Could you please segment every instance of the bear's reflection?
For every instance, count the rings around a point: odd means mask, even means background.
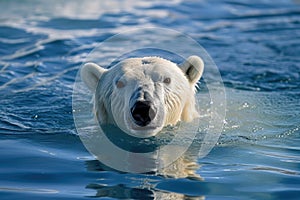
[[[139,185],[135,185],[131,187],[130,180],[128,180],[128,185],[125,181],[125,184],[109,185],[98,183],[100,184],[92,183],[86,186],[87,188],[96,190],[96,197],[107,197],[123,199],[195,199],[203,199],[203,197],[190,197],[183,194],[175,193],[173,192],[161,191],[155,187],[158,179],[169,180],[180,178],[186,178],[192,181],[200,181],[203,179],[196,172],[200,167],[197,161],[198,152],[200,147],[199,142],[193,142],[192,144],[186,152],[174,162],[164,168],[159,169],[155,166],[160,166],[158,162],[165,162],[169,157],[161,157],[157,160],[153,157],[143,158],[148,160],[146,164],[153,163],[153,167],[147,166],[147,169],[153,169],[147,173],[141,174],[136,178],[136,174],[125,173],[128,178],[138,179],[141,184]],[[155,138],[148,139],[148,145],[142,146],[143,143],[136,141],[141,139],[134,138],[120,139],[117,135],[113,136],[108,137],[114,144],[129,151],[144,152],[152,151],[159,147],[156,143]],[[105,165],[97,160],[86,161],[87,170],[92,171],[112,171],[119,172]],[[145,181],[154,179],[154,183],[146,185],[144,183]],[[167,144],[172,137],[166,138],[162,137],[162,139]],[[174,146],[174,152],[176,152],[176,146]],[[145,163],[140,162],[136,165],[143,164]],[[117,178],[114,182],[120,182]],[[113,127],[109,127],[110,131]],[[150,156],[153,154],[148,154],[146,155]],[[132,162],[132,160],[128,160],[128,162]],[[103,129],[109,128],[107,126]],[[109,132],[115,132],[114,130]]]
[[[91,184],[87,186],[87,188],[96,190],[97,192],[96,197],[108,197],[116,199],[153,199],[153,193],[152,191],[147,189],[131,188],[124,186],[126,185],[107,186],[103,186],[95,184]]]
[[[168,192],[151,189],[143,189],[126,187],[125,185],[107,186],[103,186],[95,184],[91,184],[86,187],[89,189],[93,189],[97,191],[95,197],[100,198],[107,197],[105,198],[124,199],[134,199],[145,200],[149,199],[150,200],[179,200],[183,199],[192,200],[203,200],[206,198],[203,196],[190,196],[182,194]]]

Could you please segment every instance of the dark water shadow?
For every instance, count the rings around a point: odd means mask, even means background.
[[[113,144],[126,151],[127,151],[135,153],[145,153],[152,152],[168,144],[174,137],[174,133],[173,135],[171,131],[163,131],[157,135],[155,136],[144,138],[140,138],[129,135],[116,126],[112,125],[101,125],[101,128],[106,136]],[[165,129],[172,129],[169,127]]]

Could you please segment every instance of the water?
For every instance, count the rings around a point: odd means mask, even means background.
[[[177,199],[191,198],[200,199],[297,199],[300,189],[300,114],[299,110],[300,104],[300,67],[299,63],[300,41],[300,4],[299,0],[257,1],[220,0],[208,1],[110,1],[41,1],[28,0],[24,1],[0,1],[0,153],[0,199],[87,199],[97,197],[104,199]],[[72,90],[77,71],[87,55],[98,43],[119,32],[143,26],[167,27],[187,34],[203,45],[219,67],[226,89],[227,102],[225,126],[218,142],[208,156],[198,159],[196,151],[192,149],[184,159],[174,163],[175,170],[164,170],[160,174],[150,173],[146,174],[120,173],[107,168],[93,158],[84,147],[76,133],[72,115]],[[205,72],[204,76],[207,83],[214,83],[216,79],[212,73]],[[202,95],[208,94],[203,83],[200,87]],[[106,51],[105,56],[114,57],[114,52]]]

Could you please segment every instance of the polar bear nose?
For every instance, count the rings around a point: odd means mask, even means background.
[[[156,114],[155,110],[153,107],[152,103],[149,101],[137,101],[133,106],[131,109],[131,114],[136,124],[143,127],[148,125],[154,118]]]

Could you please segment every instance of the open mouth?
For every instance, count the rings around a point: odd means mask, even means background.
[[[150,124],[155,117],[156,115],[156,111],[154,107],[150,101],[137,101],[132,107],[130,111],[133,122],[137,125],[141,127],[145,127]]]

